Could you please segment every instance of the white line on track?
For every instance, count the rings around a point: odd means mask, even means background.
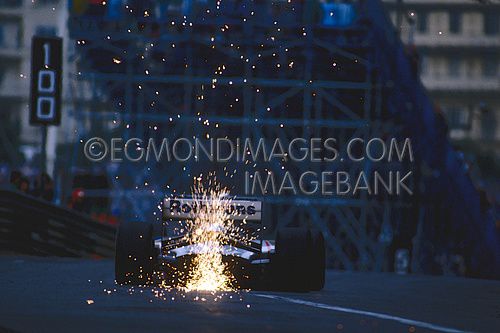
[[[317,308],[340,312],[362,315],[385,320],[389,320],[417,327],[448,333],[467,333],[469,332],[437,325],[430,323],[414,320],[382,313],[373,312],[342,307],[297,299],[275,295],[261,294],[251,294],[258,297],[259,297],[285,301],[291,303],[303,305]]]

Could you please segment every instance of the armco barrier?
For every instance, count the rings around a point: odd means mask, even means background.
[[[0,190],[0,251],[14,253],[59,256],[82,257],[108,257],[113,256],[114,248],[115,228],[110,226],[101,224],[84,215],[30,196],[18,192],[6,190]]]

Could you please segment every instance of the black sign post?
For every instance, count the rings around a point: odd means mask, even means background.
[[[61,120],[61,104],[62,82],[62,39],[57,37],[47,37],[33,36],[32,41],[31,68],[31,92],[30,115],[30,125],[42,125],[42,148],[41,146],[42,171],[46,171],[46,152],[47,130],[47,125],[59,125]]]

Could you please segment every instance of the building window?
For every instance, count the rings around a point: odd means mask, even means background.
[[[482,66],[482,73],[484,77],[496,77],[498,73],[498,67],[499,63],[498,59],[499,58],[494,55],[488,55],[483,59]]]
[[[449,14],[449,29],[450,33],[456,34],[461,33],[462,29],[462,16],[460,12],[455,11],[451,11]]]
[[[0,67],[0,87],[2,84],[3,80],[6,73],[6,68],[2,67]]]
[[[491,13],[486,13],[485,12],[483,21],[484,23],[484,34],[487,35],[494,35],[499,33],[500,23],[499,25],[500,15],[497,13],[493,12]]]
[[[429,74],[429,59],[427,55],[421,55],[420,62],[420,75],[425,76]]]
[[[48,37],[52,37],[57,35],[57,28],[53,26],[37,26],[36,29],[36,35]]]
[[[453,56],[448,59],[448,73],[450,77],[459,77],[460,75],[461,64],[461,60],[460,58],[456,56]]]
[[[428,14],[425,12],[419,12],[417,15],[417,28],[418,32],[422,33],[426,33],[428,29]]]
[[[429,73],[433,78],[438,79],[446,78],[448,75],[448,68],[447,70],[448,63],[447,58],[436,56],[435,57],[431,57],[429,60]]]
[[[445,112],[449,128],[452,129],[468,129],[470,122],[470,113],[465,107],[452,106],[445,108]]]
[[[492,106],[485,103],[481,102],[479,106],[480,116],[481,133],[480,133],[483,140],[495,140],[497,132],[498,118],[498,109],[495,110]]]
[[[397,12],[392,10],[389,13],[390,18],[392,23],[393,23],[394,26],[396,26],[397,20]]]
[[[2,25],[0,25],[0,45],[1,47],[5,47],[5,37],[4,26]]]
[[[0,7],[11,8],[17,8],[22,7],[22,0],[0,0]]]
[[[58,3],[60,1],[56,0],[37,0],[36,3],[36,4],[41,5],[53,5]]]

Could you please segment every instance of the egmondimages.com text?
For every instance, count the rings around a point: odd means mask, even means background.
[[[130,163],[171,162],[186,163],[190,161],[194,162],[229,163],[262,163],[281,165],[277,170],[269,167],[265,170],[245,171],[245,195],[283,194],[324,195],[357,195],[364,192],[370,195],[378,195],[383,191],[390,195],[413,194],[410,184],[413,171],[399,167],[413,163],[414,156],[410,139],[392,139],[372,138],[368,140],[354,137],[340,147],[336,138],[295,138],[285,143],[278,138],[274,140],[242,138],[231,139],[225,138],[197,139],[179,138],[174,140],[151,138],[145,140],[140,138],[130,138],[126,140],[119,138],[104,139],[99,137],[94,137],[84,142],[84,153],[86,158],[93,162]],[[322,163],[322,171],[312,170],[303,170],[298,174],[285,170],[283,164],[300,162]],[[339,165],[349,166],[365,163],[372,165],[373,171],[362,170],[353,174],[352,170],[343,170]],[[395,166],[394,170],[374,167],[383,164]]]

